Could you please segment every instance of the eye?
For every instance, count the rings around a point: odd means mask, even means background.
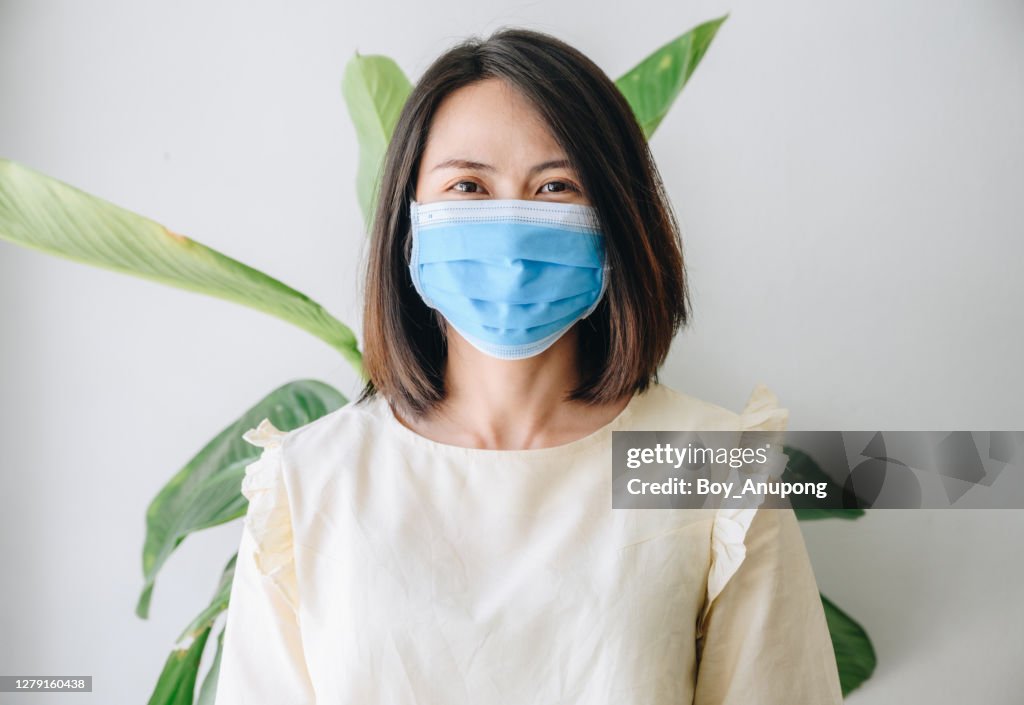
[[[455,183],[449,190],[454,190],[459,192],[468,193],[477,193],[480,186],[476,181],[463,180]],[[462,188],[458,188],[459,186],[465,184],[467,184],[476,188],[469,190]]]
[[[547,193],[553,193],[572,192],[579,193],[582,191],[570,182],[564,181],[551,181],[544,184],[541,189]],[[545,190],[545,187],[554,185],[563,187],[550,190]]]
[[[541,186],[540,191],[544,193],[582,193],[581,189],[570,182],[566,181],[557,180],[547,182]],[[483,189],[482,185],[475,181],[467,180],[461,180],[453,184],[448,190],[452,190],[463,193],[480,193]],[[550,189],[546,187],[555,187]]]

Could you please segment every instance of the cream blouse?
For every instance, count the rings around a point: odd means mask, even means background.
[[[471,449],[434,442],[401,425],[382,396],[362,405],[352,403],[290,432],[279,431],[266,418],[243,437],[264,451],[247,469],[241,490],[248,499],[226,621],[216,705],[567,705],[829,705],[842,702],[834,653],[805,544],[792,509],[612,509],[610,459],[613,430],[783,430],[789,416],[766,387],[758,385],[740,414],[657,384],[633,398],[614,420],[586,437],[555,447],[524,450]]]

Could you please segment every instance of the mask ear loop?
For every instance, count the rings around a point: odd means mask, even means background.
[[[419,246],[418,229],[415,224],[418,219],[417,211],[420,204],[410,197],[409,211],[410,215],[410,228],[409,232],[410,248],[409,263],[407,267],[413,286],[428,309],[440,336],[443,354],[447,355],[448,347],[448,338],[450,334],[448,322],[426,295],[420,286],[419,273]]]
[[[587,320],[604,298],[608,287],[609,277],[612,268],[609,263],[608,251],[608,238],[602,223],[600,221],[600,214],[594,206],[591,206],[592,212],[591,226],[601,240],[603,258],[602,267],[602,284],[600,292],[594,302],[585,313],[581,316],[579,320]]]
[[[420,281],[419,270],[420,247],[419,230],[416,221],[418,218],[417,213],[413,209],[411,219],[410,233],[411,241],[411,250],[408,269],[414,288],[428,307],[433,310],[437,310],[436,306],[425,292]]]

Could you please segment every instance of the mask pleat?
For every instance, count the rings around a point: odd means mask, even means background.
[[[419,279],[432,289],[481,300],[527,304],[548,301],[554,296],[564,298],[600,289],[601,269],[593,268],[570,267],[545,263],[519,262],[509,265],[504,265],[467,261],[454,261],[421,265]]]
[[[439,262],[469,260],[501,264],[517,259],[581,267],[601,267],[604,255],[602,240],[600,234],[560,229],[534,224],[504,223],[471,223],[445,226],[420,232],[420,264]]]
[[[578,318],[578,312],[573,312],[566,316],[544,324],[534,325],[524,328],[501,328],[494,325],[481,325],[478,321],[458,315],[449,319],[458,328],[472,332],[472,335],[488,343],[515,345],[524,345],[534,342],[551,334],[563,328],[568,328]]]
[[[561,320],[590,306],[596,298],[596,292],[591,291],[560,299],[529,304],[516,304],[504,302],[467,298],[457,293],[445,292],[426,286],[426,292],[435,304],[443,310],[458,311],[463,322],[471,321],[478,325],[504,330],[519,329],[528,329]]]

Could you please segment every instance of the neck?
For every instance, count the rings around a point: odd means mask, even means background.
[[[579,404],[565,400],[569,392],[579,381],[576,330],[571,330],[548,349],[538,355],[520,360],[502,360],[491,357],[479,351],[453,332],[449,334],[448,358],[446,365],[446,398],[437,415],[465,432],[465,442],[476,447],[495,448],[518,448],[541,447],[556,441]]]

